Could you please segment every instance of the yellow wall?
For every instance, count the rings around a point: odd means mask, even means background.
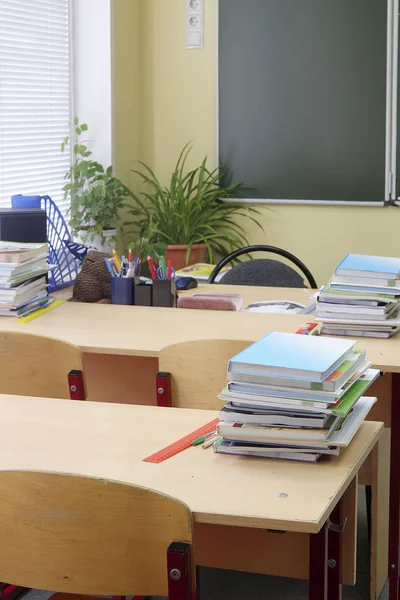
[[[207,154],[215,164],[216,114],[216,65],[215,0],[205,0],[205,50],[185,50],[185,13],[183,0],[113,0],[114,24],[114,163],[120,176],[130,183],[129,169],[136,159],[144,160],[153,166],[160,178],[166,178],[184,144],[192,140],[195,144],[192,160],[197,162]],[[266,243],[279,246],[295,254],[307,264],[320,285],[326,280],[341,257],[348,252],[353,252],[400,256],[400,245],[397,234],[400,218],[400,208],[383,208],[274,205],[261,208],[260,220],[265,230],[265,234],[253,226],[249,227],[249,238],[252,243]]]

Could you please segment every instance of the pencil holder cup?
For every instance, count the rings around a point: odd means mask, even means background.
[[[112,304],[125,305],[133,305],[135,297],[135,286],[133,278],[113,277],[111,279],[111,298]]]
[[[134,305],[139,306],[152,306],[152,293],[153,285],[146,284],[140,283],[140,284],[135,285]]]
[[[153,280],[153,298],[152,305],[156,307],[176,307],[177,303],[177,294],[176,289],[175,280]]]

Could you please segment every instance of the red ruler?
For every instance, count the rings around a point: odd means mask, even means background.
[[[217,418],[176,441],[155,453],[144,459],[143,462],[146,462],[158,464],[170,458],[192,446],[193,441],[202,436],[215,431],[217,425],[221,420]]]

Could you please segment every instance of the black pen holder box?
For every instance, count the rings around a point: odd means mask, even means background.
[[[140,283],[135,286],[135,293],[134,304],[137,306],[152,306],[153,290],[153,284],[148,284]]]
[[[123,305],[133,305],[135,298],[135,284],[133,278],[113,277],[111,279],[111,300],[112,304]]]
[[[155,307],[177,307],[177,293],[176,289],[175,280],[153,280],[153,292],[152,305]]]

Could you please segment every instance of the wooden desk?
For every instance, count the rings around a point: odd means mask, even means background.
[[[0,330],[17,330],[61,338],[80,346],[84,352],[84,364],[89,400],[143,404],[156,403],[155,376],[158,370],[158,356],[161,349],[173,343],[198,339],[240,339],[255,340],[272,330],[294,332],[306,321],[312,319],[312,315],[291,315],[217,312],[68,303],[22,326],[13,319],[0,317]],[[400,463],[400,403],[392,402],[400,393],[400,334],[388,340],[360,338],[359,343],[375,366],[385,373],[371,389],[370,394],[377,396],[378,401],[369,418],[385,422],[385,430],[379,445],[379,471],[375,470],[368,463],[362,475],[361,482],[369,485],[375,477],[379,485],[379,497],[374,499],[373,507],[380,531],[379,548],[372,553],[379,556],[376,572],[376,596],[378,596],[388,573],[385,547],[388,539],[389,469],[392,463],[392,490],[396,495],[392,500],[391,523],[391,535],[398,538],[400,525],[400,473],[396,467]],[[307,304],[307,293],[302,289],[211,285],[202,285],[190,292],[239,293],[244,296],[246,304],[252,301],[279,299],[289,299]],[[393,585],[398,588],[390,600],[400,600],[399,559],[392,553],[397,541],[392,539],[390,564],[396,566],[389,571]],[[391,425],[399,434],[390,437]],[[390,452],[394,458],[389,461]]]
[[[255,340],[274,329],[291,332],[307,320],[308,315],[267,315],[263,314],[138,307],[74,303],[67,303],[30,322],[22,325],[12,318],[0,317],[0,331],[14,330],[59,338],[79,346],[84,352],[84,365],[89,399],[94,398],[99,401],[106,401],[142,404],[155,403],[155,376],[158,371],[158,356],[161,348],[177,342],[195,339],[234,339]],[[240,292],[250,301],[264,299],[280,299],[295,296],[307,304],[307,296],[302,289],[263,288],[240,286]],[[235,286],[202,285],[197,289],[186,293],[210,291],[214,293],[235,293],[239,289]]]
[[[95,304],[73,303],[68,302],[31,322],[21,325],[13,318],[0,317],[0,330],[17,330],[60,338],[81,347],[84,352],[100,354],[148,357],[157,357],[162,348],[176,342],[197,339],[257,339],[276,325],[282,331],[293,331],[293,327],[296,322],[300,324],[310,319],[310,315],[270,315],[240,312],[211,311]],[[270,296],[279,298],[284,293],[272,288],[265,288],[262,296],[265,300]],[[235,286],[217,286],[206,286],[223,294],[227,287],[237,290]],[[294,290],[297,296],[302,290]],[[258,292],[260,288],[249,288]]]
[[[217,526],[221,535],[226,531],[237,531],[236,540],[243,533],[237,552],[243,554],[242,549],[252,556],[257,555],[256,563],[278,553],[287,570],[298,574],[299,564],[288,564],[294,555],[293,542],[299,540],[303,550],[310,546],[310,564],[307,565],[307,550],[300,566],[307,566],[313,578],[310,588],[310,599],[327,600],[321,589],[328,556],[325,552],[326,522],[347,490],[353,490],[345,512],[350,518],[346,536],[354,531],[351,525],[355,507],[354,483],[361,465],[374,447],[382,431],[382,424],[370,422],[363,424],[350,446],[337,457],[316,465],[222,456],[193,447],[158,465],[142,462],[145,457],[215,418],[215,412],[40,399],[0,395],[0,426],[2,434],[1,470],[39,470],[91,476],[145,486],[179,498],[191,508],[196,525],[196,551],[200,557],[212,553],[211,547],[201,549],[202,526]],[[263,546],[243,546],[247,531],[262,532],[265,537]],[[339,547],[337,533],[329,540],[331,552]],[[330,584],[338,583],[337,576],[339,569],[330,569]],[[342,547],[346,556],[354,555],[354,536],[350,548]],[[281,535],[267,532],[271,529],[288,532]],[[268,539],[269,552],[262,553]],[[217,536],[214,545],[219,546],[221,541]],[[332,599],[339,600],[339,595],[331,595]],[[276,562],[272,560],[272,574]]]

